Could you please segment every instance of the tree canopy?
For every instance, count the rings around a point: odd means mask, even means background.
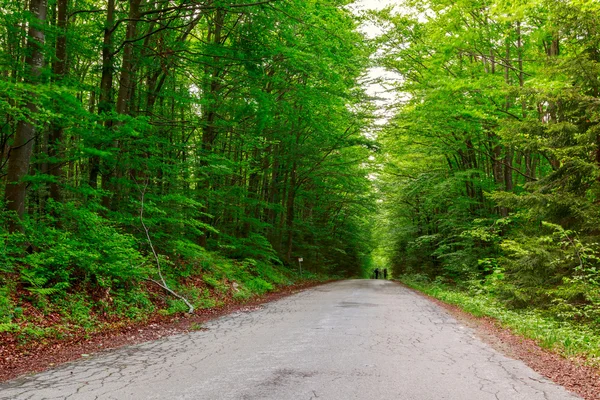
[[[19,286],[40,294],[73,293],[100,288],[121,293],[131,292],[145,279],[158,279],[162,271],[171,282],[210,272],[210,254],[235,261],[237,268],[255,275],[275,264],[295,269],[300,256],[309,272],[348,276],[359,275],[370,248],[370,225],[374,207],[368,163],[377,146],[361,133],[370,122],[371,107],[359,83],[370,61],[371,47],[357,30],[358,22],[345,0],[246,1],[242,0],[163,1],[159,0],[0,0],[0,114],[0,169],[3,182],[2,234],[4,243],[0,265],[4,312],[11,313]]]
[[[600,7],[595,1],[406,1],[400,9],[389,8],[371,15],[387,32],[378,39],[382,50],[377,61],[402,77],[395,89],[402,100],[380,136],[383,146],[379,189],[383,196],[379,233],[386,238],[383,252],[388,255],[396,274],[417,273],[488,292],[516,307],[535,306],[552,311],[555,315],[598,323],[600,319],[598,252],[600,137],[598,125],[599,30]]]

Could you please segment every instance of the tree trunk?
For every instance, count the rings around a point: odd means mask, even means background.
[[[67,20],[67,13],[69,0],[57,0],[57,25],[58,35],[56,43],[56,60],[53,65],[53,73],[55,81],[59,82],[63,80],[67,73],[67,42],[66,38]],[[48,154],[50,159],[49,174],[54,177],[49,186],[49,194],[50,198],[57,202],[61,202],[60,184],[62,180],[62,162],[59,160],[62,147],[63,127],[58,125],[53,126],[49,136],[49,143]]]
[[[205,156],[211,152],[213,144],[216,139],[218,133],[215,126],[216,112],[216,107],[221,86],[219,80],[221,77],[219,64],[220,60],[220,56],[213,56],[214,66],[207,65],[205,72],[208,81],[205,85],[205,93],[208,98],[209,102],[204,118],[204,128],[202,138],[202,147]],[[222,30],[225,18],[225,13],[220,7],[216,11],[214,23],[209,29],[208,38],[208,42],[213,44],[220,45],[222,41]]]
[[[287,261],[290,265],[292,262],[293,238],[294,213],[295,211],[294,203],[295,205],[296,187],[296,182],[297,176],[296,171],[297,165],[294,160],[290,177],[290,181],[287,200],[286,211],[286,230],[287,228],[286,257]]]
[[[9,231],[13,232],[22,230],[21,220],[25,212],[26,185],[23,179],[28,173],[35,136],[35,129],[34,122],[30,120],[23,120],[18,122],[8,164],[7,179],[5,198],[8,211],[15,211],[20,221],[12,220],[9,226]],[[29,12],[34,20],[29,23],[27,46],[29,50],[26,62],[28,72],[25,78],[25,82],[35,84],[39,82],[44,63],[43,46],[45,39],[45,33],[38,28],[45,23],[47,11],[47,0],[30,0]],[[33,119],[38,111],[35,101],[30,101],[26,106]],[[35,96],[32,92],[29,96]]]
[[[511,149],[507,147],[504,161],[505,165],[504,172],[505,190],[509,192],[513,190],[513,176],[512,169],[513,157],[513,153]]]
[[[221,86],[218,80],[221,78],[220,59],[219,55],[213,57],[214,64],[205,66],[205,75],[204,92],[208,99],[208,103],[203,115],[203,130],[201,148],[201,155],[203,158],[200,165],[206,168],[207,164],[206,158],[213,152],[213,146],[218,134],[215,124],[217,114],[216,109]],[[225,11],[220,8],[216,8],[214,22],[209,28],[207,36],[207,42],[218,45],[222,44],[222,30],[225,18]],[[211,183],[209,179],[206,179],[202,186],[206,191],[205,205],[204,210],[205,214],[209,214],[211,208],[209,194]],[[209,234],[208,230],[200,239],[199,245],[205,247]],[[210,224],[210,218],[206,216],[202,218],[202,222],[206,224]]]
[[[135,38],[137,34],[137,22],[139,18],[139,13],[141,0],[130,0],[129,20],[126,33],[126,43],[123,48],[123,56],[120,75],[118,96],[117,100],[116,109],[117,113],[122,114],[127,114],[129,111],[129,103],[131,98],[132,90],[131,80],[133,67],[133,60],[134,46],[132,42]]]
[[[518,57],[519,79],[519,86],[522,90],[524,86],[524,81],[523,58],[523,47],[521,29],[521,24],[519,21],[516,28],[517,38],[517,53]],[[524,97],[521,99],[522,117],[525,118],[526,116],[526,101]]]
[[[139,18],[139,12],[141,0],[130,0],[129,7],[128,21],[125,39],[125,43],[123,47],[123,55],[120,72],[119,87],[116,105],[116,113],[123,115],[129,114],[132,95],[132,84],[134,49],[133,41],[137,34],[137,22]],[[119,177],[118,162],[114,164],[111,162],[103,176],[103,188],[111,193],[103,196],[103,206],[108,209],[116,209],[115,205],[118,201],[121,190],[113,184],[113,177]],[[118,152],[120,145],[119,140],[115,140],[110,144],[113,151]],[[114,159],[118,159],[117,155]]]
[[[100,96],[98,106],[98,113],[101,115],[110,112],[113,108],[113,77],[114,69],[112,61],[112,51],[113,47],[112,34],[115,21],[114,17],[115,11],[115,0],[107,0],[107,16],[104,31],[104,35],[102,51],[102,71],[100,89]],[[97,188],[97,182],[100,169],[100,160],[99,156],[92,156],[90,159],[90,166],[89,185],[93,188]],[[111,121],[106,121],[104,125],[108,130],[112,125]]]

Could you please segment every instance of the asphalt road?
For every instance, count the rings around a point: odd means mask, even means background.
[[[0,385],[0,399],[238,399],[309,400],[313,399],[434,400],[491,400],[524,399],[559,400],[579,398],[534,372],[521,362],[505,357],[477,339],[469,328],[463,326],[438,306],[394,283],[381,280],[351,280],[320,286],[263,306],[257,310],[233,314],[208,323],[205,330],[107,352],[42,373]]]

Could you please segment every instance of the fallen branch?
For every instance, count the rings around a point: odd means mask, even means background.
[[[154,283],[160,287],[167,291],[175,297],[185,302],[188,307],[188,313],[192,314],[194,311],[194,307],[186,298],[169,288],[162,274],[162,270],[159,258],[157,253],[154,247],[150,236],[148,227],[145,225],[143,216],[144,208],[144,204],[145,194],[148,183],[147,180],[143,190],[139,189],[139,184],[138,186],[141,196],[140,219],[141,224],[145,232],[147,240],[154,256],[157,266],[157,271],[161,281],[159,281],[149,278],[147,280]]]
[[[167,291],[175,297],[185,302],[185,303],[189,308],[188,313],[192,314],[194,312],[194,308],[192,304],[184,297],[180,295],[174,291],[164,284],[156,280],[149,278],[145,279],[153,283],[154,283],[163,289]]]

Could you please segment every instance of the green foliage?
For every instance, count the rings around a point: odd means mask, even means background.
[[[10,332],[17,331],[19,327],[20,326],[14,323],[0,323],[0,333],[6,332]]]
[[[28,227],[26,233],[29,243],[39,250],[20,259],[26,267],[21,269],[22,279],[27,282],[29,291],[44,295],[54,294],[71,286],[74,281],[91,283],[100,287],[130,287],[145,276],[147,271],[141,266],[142,256],[136,249],[136,242],[134,238],[122,232],[110,222],[89,209],[76,207],[73,203],[63,205],[52,204],[54,211],[59,217],[64,229],[58,230],[49,223]]]
[[[249,271],[254,275],[255,275],[262,280],[277,284],[290,283],[289,279],[283,272],[283,270],[272,264],[252,259],[245,259],[241,264],[245,270]]]
[[[253,294],[250,289],[244,286],[243,286],[238,289],[238,290],[234,292],[233,297],[234,299],[243,301],[248,299],[252,297]]]
[[[66,321],[75,325],[80,326],[87,330],[93,329],[95,323],[92,311],[92,305],[89,298],[82,294],[75,294],[68,297],[68,299],[64,299],[58,302],[57,305],[61,311],[65,320]]]
[[[532,311],[552,314],[557,321],[572,322],[598,327],[598,271],[600,267],[598,241],[600,173],[599,118],[595,105],[599,98],[595,74],[600,68],[597,49],[599,34],[586,28],[600,17],[600,8],[588,2],[559,3],[546,1],[520,4],[495,1],[485,4],[431,0],[422,2],[408,1],[401,14],[388,9],[368,15],[386,32],[374,41],[387,50],[378,54],[378,64],[400,75],[396,88],[402,99],[395,114],[380,133],[382,169],[377,184],[382,197],[378,235],[383,238],[378,252],[386,254],[395,274],[417,274],[525,313]]]
[[[229,287],[222,282],[216,279],[209,274],[205,273],[202,277],[203,281],[208,285],[220,293],[226,293],[229,289]]]
[[[189,329],[192,331],[199,331],[204,329],[203,325],[200,323],[195,322],[191,324]]]
[[[191,299],[192,303],[195,307],[199,309],[203,309],[215,307],[216,303],[215,299],[211,297],[211,293],[206,289],[201,289],[193,287],[182,288],[181,292],[186,298]],[[187,307],[184,311],[177,309],[176,313],[177,312],[187,312]],[[172,312],[173,306],[169,307],[169,311]],[[180,304],[173,301],[171,304]],[[179,300],[180,303],[186,304]]]
[[[167,298],[167,307],[164,313],[165,315],[182,314],[188,311],[188,307],[183,300],[177,299],[173,299],[169,298],[168,300]]]
[[[268,282],[262,279],[257,277],[246,282],[245,286],[251,293],[260,295],[272,290],[273,290],[273,286]]]
[[[125,317],[133,321],[144,320],[148,318],[156,309],[149,297],[148,293],[139,288],[134,288],[130,290],[119,289],[111,295],[110,293],[98,302],[98,307],[100,311],[105,312],[109,315],[113,315],[119,317]]]
[[[147,288],[145,281],[162,279],[200,308],[216,305],[215,297],[230,295],[233,283],[240,285],[236,297],[248,298],[309,276],[357,276],[374,244],[371,238],[375,200],[369,175],[378,143],[363,134],[370,124],[372,108],[360,84],[374,50],[357,30],[360,19],[351,13],[347,1],[327,0],[316,2],[293,0],[272,5],[233,2],[234,7],[205,7],[197,2],[173,1],[168,13],[161,12],[159,2],[141,2],[139,12],[156,19],[127,18],[134,10],[132,1],[109,2],[100,10],[88,1],[63,3],[46,2],[48,19],[38,21],[23,2],[0,0],[0,64],[4,66],[0,79],[0,111],[5,118],[0,128],[0,140],[5,151],[0,156],[5,201],[0,212],[0,279],[7,273],[13,282],[0,297],[1,324],[16,319],[15,307],[28,302],[48,314],[59,311],[66,323],[91,329],[102,319],[127,318],[141,321],[168,297],[167,314],[184,311],[182,302]],[[24,26],[39,28],[44,38],[39,57],[26,57],[32,50]],[[300,278],[292,270],[298,257],[304,257],[306,275]],[[131,37],[132,33],[147,32],[142,41]],[[9,178],[8,171],[21,171],[18,178]],[[207,290],[193,287],[201,279]],[[60,15],[77,16],[60,22]],[[11,192],[25,199],[14,202]],[[101,57],[105,49],[114,56]]]
[[[11,298],[11,293],[8,287],[0,287],[0,324],[10,324],[10,323],[14,316],[14,310],[15,306]]]
[[[254,259],[263,261],[269,263],[282,264],[281,260],[269,241],[262,235],[255,233],[250,233],[247,238],[239,238],[223,235],[220,246],[222,252],[232,258],[239,259]]]

